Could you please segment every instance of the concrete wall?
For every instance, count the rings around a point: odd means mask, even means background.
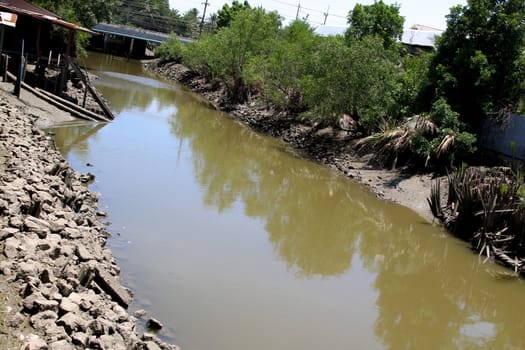
[[[525,160],[525,116],[521,115],[513,115],[506,126],[496,126],[488,122],[484,126],[479,141],[481,146],[488,149],[493,150],[508,156],[512,156],[511,145],[511,141],[515,142],[515,151],[514,156],[518,159]]]

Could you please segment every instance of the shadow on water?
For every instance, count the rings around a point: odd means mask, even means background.
[[[57,144],[64,154],[80,163],[93,160],[99,181],[97,185],[121,236],[114,237],[112,243],[127,281],[134,289],[138,306],[145,306],[164,322],[184,349],[255,350],[263,349],[290,350],[312,348],[465,349],[525,349],[524,322],[520,312],[523,302],[524,284],[519,280],[497,280],[486,270],[499,271],[499,266],[481,263],[464,245],[405,208],[378,200],[368,190],[321,166],[296,157],[280,142],[260,135],[204,107],[202,102],[178,87],[174,87],[132,67],[99,56],[92,63],[101,73],[96,85],[119,113],[117,120],[106,127],[93,125],[57,131]]]

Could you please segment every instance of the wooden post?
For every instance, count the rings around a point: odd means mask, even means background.
[[[71,50],[74,37],[74,30],[70,29],[68,33],[68,41],[65,59],[64,69],[62,71],[62,78],[60,82],[60,84],[59,93],[60,93],[67,90],[67,82],[69,78],[69,69]]]
[[[39,20],[38,24],[36,42],[37,59],[36,62],[37,66],[39,65],[41,53],[40,43],[41,39],[41,32],[42,24]]]
[[[131,38],[130,51],[129,49],[128,59],[128,61],[131,56],[133,51],[134,42],[134,38]]]
[[[20,58],[20,62],[19,73],[16,80],[14,90],[14,94],[18,97],[20,97],[20,93],[24,66],[25,66],[24,61],[24,45],[25,43],[23,38],[22,41]]]
[[[9,56],[7,55],[1,55],[5,58],[4,59],[3,80],[5,83],[7,80],[7,76],[8,66]]]

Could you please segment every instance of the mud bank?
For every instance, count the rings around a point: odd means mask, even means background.
[[[122,286],[119,277],[120,270],[110,251],[105,245],[109,235],[101,219],[105,214],[97,211],[98,195],[89,191],[87,185],[93,176],[75,172],[54,147],[52,139],[37,128],[35,124],[46,124],[54,117],[42,106],[28,105],[0,88],[0,250],[3,254],[0,258],[0,306],[3,316],[0,320],[0,349],[86,349],[179,349],[175,346],[167,344],[150,334],[139,335],[136,329],[136,318],[128,314],[127,308],[132,298],[131,292]]]
[[[290,149],[304,157],[323,164],[367,186],[380,198],[400,204],[413,210],[429,222],[434,220],[426,199],[430,194],[431,183],[434,175],[428,174],[415,174],[407,168],[394,169],[390,170],[375,166],[369,162],[370,155],[357,155],[353,150],[354,131],[352,123],[341,118],[335,126],[327,126],[317,125],[308,120],[294,118],[282,113],[277,112],[263,105],[251,104],[230,105],[223,102],[223,92],[194,73],[185,66],[172,62],[163,62],[159,60],[144,62],[144,67],[167,79],[178,82],[204,97],[214,108],[227,112],[233,118],[244,123],[254,130],[281,139],[290,145]]]

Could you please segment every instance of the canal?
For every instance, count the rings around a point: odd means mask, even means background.
[[[110,103],[117,117],[109,124],[76,123],[55,128],[56,144],[77,171],[93,173],[97,178],[91,189],[101,193],[100,209],[109,213],[110,247],[122,270],[123,283],[134,291],[135,297],[131,310],[143,309],[165,325],[159,336],[179,344],[183,350],[424,349],[525,349],[525,319],[522,315],[525,287],[521,280],[501,278],[501,267],[485,263],[460,242],[406,208],[379,200],[366,189],[351,180],[317,164],[302,159],[280,142],[253,132],[222,114],[208,108],[199,97],[144,71],[139,63],[91,53],[85,63],[98,77],[94,84]]]

